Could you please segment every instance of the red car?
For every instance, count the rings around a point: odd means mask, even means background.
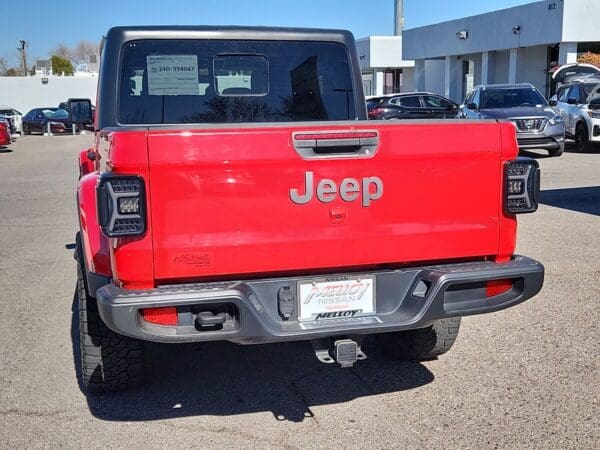
[[[5,120],[0,120],[0,146],[5,146],[10,144],[11,142],[11,138],[9,125],[7,121]]]
[[[225,340],[240,344],[309,340],[319,361],[349,367],[366,357],[361,345],[366,335],[377,335],[381,347],[395,358],[430,359],[449,350],[457,337],[461,316],[491,312],[519,304],[540,292],[545,271],[541,263],[515,253],[517,214],[536,211],[540,172],[534,160],[519,158],[514,125],[492,121],[368,121],[354,39],[348,31],[223,27],[120,27],[111,29],[105,37],[98,91],[95,146],[80,152],[80,177],[77,191],[80,232],[77,237],[79,323],[82,381],[89,390],[118,390],[134,385],[143,378],[144,341],[176,343]],[[85,104],[70,110],[89,111],[89,101]]]

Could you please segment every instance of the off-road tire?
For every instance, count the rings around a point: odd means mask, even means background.
[[[385,333],[378,335],[380,345],[386,355],[394,359],[407,360],[425,360],[434,358],[447,352],[453,345],[458,335],[461,319],[459,317],[437,320],[430,327],[399,332]]]
[[[29,126],[24,124],[23,126],[22,124],[22,129],[23,135],[30,135],[31,133]]]
[[[134,387],[141,383],[144,365],[144,351],[142,342],[118,334],[109,329],[100,318],[97,306],[97,300],[89,294],[83,274],[81,262],[81,251],[78,245],[77,270],[77,289],[79,324],[80,352],[81,356],[80,370],[81,382],[86,389],[91,392],[101,392],[118,391]]]
[[[575,138],[575,148],[577,152],[584,152],[590,150],[591,145],[589,141],[589,131],[586,126],[584,122],[579,122],[576,127]]]

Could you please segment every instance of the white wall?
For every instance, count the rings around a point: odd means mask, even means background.
[[[445,71],[445,60],[425,60],[425,91],[436,93],[444,96],[445,86],[445,81],[444,77]]]
[[[509,51],[499,51],[495,53],[495,66],[493,83],[498,84],[508,83],[509,59]]]
[[[372,36],[370,39],[370,63],[372,67],[401,67],[412,64],[412,62],[406,62],[402,60],[402,38],[399,36]]]
[[[561,41],[563,12],[563,0],[544,0],[537,2],[484,14],[403,31],[403,57],[409,59],[423,59],[475,53],[479,52],[557,43]],[[597,4],[592,8],[594,12],[583,24],[588,28],[590,35],[597,36],[590,41],[600,40],[600,28],[597,24],[600,10],[600,0],[564,0],[568,6],[567,13],[571,8],[577,10],[579,2],[586,5]],[[456,34],[461,31],[468,31],[468,39],[458,39]],[[512,30],[513,26],[521,26],[520,34],[513,34]],[[570,13],[575,17],[574,21],[579,20],[580,13]],[[580,23],[575,23],[573,27],[581,27]]]
[[[373,68],[395,68],[414,67],[414,61],[406,61],[402,59],[402,36],[369,36],[369,37],[357,40],[356,45],[360,68],[364,71]]]
[[[542,92],[545,92],[546,88],[547,49],[545,45],[518,49],[516,82],[520,83],[524,82],[531,83]],[[509,51],[498,51],[494,53],[495,63],[493,79],[489,82],[499,84],[508,83],[509,59]],[[476,85],[480,79],[481,67],[480,63],[476,62],[475,75],[476,73]]]
[[[518,49],[517,68],[517,82],[526,82],[531,83],[542,93],[546,93],[547,75],[545,71],[547,68],[548,46],[536,46]]]
[[[593,42],[600,41],[600,0],[555,0],[557,4],[564,3],[564,11],[562,37],[561,41],[566,42]]]
[[[375,95],[374,88],[375,90],[374,81],[374,75],[373,71],[366,71],[361,73],[364,95],[367,96]]]
[[[518,50],[517,75],[517,82],[525,82],[532,83],[542,93],[546,92],[546,86],[547,46],[537,46],[535,47],[522,48]],[[425,60],[425,90],[443,95],[445,91],[444,80],[445,60]],[[508,83],[509,57],[509,51],[499,51],[493,53],[494,63],[494,69],[489,83]],[[455,68],[458,73],[460,86],[455,101],[462,101],[467,93],[462,92],[462,61],[469,60],[474,61],[474,85],[481,84],[481,54],[473,54],[469,55],[463,55],[459,58]]]
[[[403,68],[402,79],[402,85],[401,92],[411,92],[415,91],[414,76],[414,66],[409,68]]]
[[[48,83],[43,85],[41,77],[0,77],[0,103],[15,108],[24,114],[30,110],[37,107],[55,107],[61,102],[65,101],[69,98],[91,98],[92,104],[96,105],[97,77],[69,77],[48,77]]]
[[[476,54],[462,55],[459,59],[461,62],[458,68],[460,72],[461,80],[460,91],[457,99],[454,99],[459,102],[459,103],[463,101],[470,90],[468,86],[465,86],[465,88],[468,92],[463,92],[463,85],[464,79],[462,71],[463,70],[462,61],[473,61],[472,73],[472,77],[473,81],[472,87],[481,84],[481,72],[482,56],[480,52]]]
[[[547,92],[547,85],[548,46],[561,43],[561,55],[576,59],[577,42],[600,42],[600,0],[543,0],[520,6],[403,31],[403,57],[421,61],[425,59],[425,88],[443,95],[445,90],[443,62],[441,58],[460,55],[459,60],[470,59],[475,61],[474,84],[481,83],[481,52],[490,52],[490,69],[488,83],[509,83],[510,48],[516,57],[512,60],[517,69],[513,81],[531,83],[542,92]],[[468,31],[468,39],[459,39],[456,34],[460,31]],[[462,66],[452,64],[452,76],[455,69],[462,71]],[[520,27],[519,33],[513,33],[513,27]]]
[[[356,48],[359,60],[359,65],[362,71],[371,68],[370,59],[370,38],[364,38],[356,41]]]

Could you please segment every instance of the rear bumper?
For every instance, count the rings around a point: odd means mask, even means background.
[[[520,150],[529,149],[542,149],[551,150],[564,149],[565,143],[564,134],[553,136],[539,136],[535,137],[530,135],[517,134],[518,146]]]
[[[109,328],[121,334],[144,340],[162,342],[187,342],[224,340],[244,344],[314,339],[330,336],[353,334],[370,334],[426,327],[436,319],[493,312],[518,304],[536,295],[542,287],[545,269],[541,263],[522,256],[516,256],[508,263],[483,262],[460,263],[361,273],[375,277],[376,314],[371,316],[304,322],[297,321],[297,303],[291,318],[286,321],[280,317],[278,307],[278,291],[287,286],[292,293],[296,293],[296,284],[300,281],[310,281],[311,277],[293,277],[219,283],[204,283],[167,286],[147,291],[133,291],[121,289],[111,284],[101,287],[96,293],[100,315]],[[178,311],[178,326],[165,326],[147,323],[141,318],[141,308],[176,306]],[[230,320],[218,330],[202,331],[195,323],[195,315],[202,310],[228,310]],[[486,281],[510,278],[514,283],[509,291],[490,297],[486,297]],[[429,287],[425,293],[419,293],[417,288],[423,282]],[[330,277],[355,276],[357,274],[341,274]]]
[[[55,125],[51,125],[51,129],[52,133],[71,133],[72,131],[72,125],[68,124],[63,125],[65,126]],[[47,128],[47,125],[44,129],[45,132]]]

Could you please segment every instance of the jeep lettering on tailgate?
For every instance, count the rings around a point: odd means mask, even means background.
[[[361,196],[361,202],[363,207],[369,207],[371,202],[380,199],[383,193],[383,183],[381,179],[377,177],[364,177],[360,183],[357,179],[351,178],[344,178],[341,182],[339,186],[333,180],[325,179],[320,180],[316,187],[316,195],[318,200],[324,203],[330,203],[336,199],[338,191],[341,199],[347,202],[351,202],[356,200]],[[304,195],[299,194],[300,190],[294,188],[290,189],[290,198],[294,203],[301,204],[305,204],[311,201],[313,197],[314,173],[308,170],[305,174],[305,178]]]

